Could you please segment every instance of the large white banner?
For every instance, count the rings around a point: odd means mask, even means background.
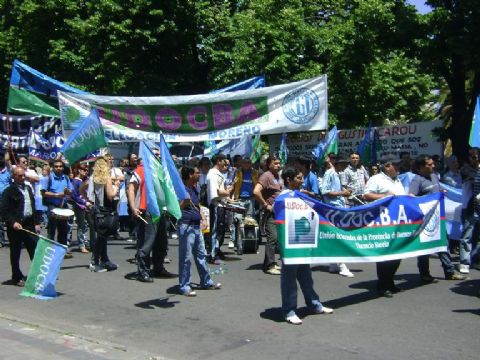
[[[439,127],[443,127],[442,120],[432,121],[382,127],[377,128],[381,144],[382,150],[378,152],[378,160],[388,155],[398,156],[402,152],[407,152],[413,157],[421,154],[436,155],[434,154],[443,155],[443,150],[442,143],[433,136],[432,130]],[[290,134],[287,137],[287,147],[289,150],[289,159],[302,155],[312,156],[312,151],[325,136],[325,132],[317,132]],[[347,158],[351,151],[356,151],[357,147],[364,137],[367,128],[360,128],[362,129],[340,130],[338,135],[339,145],[339,154]],[[279,152],[281,135],[269,135],[270,153]]]
[[[327,129],[327,80],[325,75],[320,77],[292,83],[257,89],[222,93],[185,96],[153,97],[120,97],[74,94],[58,92],[60,113],[65,130],[74,129],[89,112],[93,106],[98,109],[106,136],[111,141],[139,141],[145,139],[156,141],[161,130],[167,141],[174,142],[216,140],[239,138],[248,135],[320,130]]]

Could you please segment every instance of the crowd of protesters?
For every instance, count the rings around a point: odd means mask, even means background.
[[[120,160],[117,168],[111,155],[100,156],[91,164],[81,163],[68,167],[60,158],[38,168],[30,164],[28,158],[10,153],[0,155],[0,173],[1,213],[7,230],[0,229],[0,245],[9,244],[13,284],[23,287],[26,279],[18,264],[23,245],[32,259],[37,238],[32,233],[39,233],[41,226],[45,228],[49,238],[69,247],[65,258],[73,257],[72,249],[77,249],[81,256],[87,256],[90,271],[98,273],[116,270],[118,266],[108,256],[108,238],[136,242],[136,280],[151,284],[155,278],[179,278],[179,294],[191,297],[197,295],[191,284],[191,256],[194,261],[200,277],[200,288],[219,290],[223,285],[215,282],[210,277],[208,266],[222,264],[226,256],[223,247],[236,248],[237,254],[243,254],[243,240],[235,223],[246,218],[258,227],[265,240],[263,270],[267,275],[281,275],[282,308],[286,321],[298,325],[302,321],[295,315],[298,279],[312,313],[330,314],[333,310],[322,306],[319,297],[313,288],[310,265],[281,265],[273,207],[276,198],[284,192],[299,190],[332,206],[346,208],[360,205],[393,195],[420,196],[440,191],[440,181],[463,191],[462,217],[463,231],[459,239],[451,239],[450,251],[438,253],[447,280],[462,280],[472,267],[480,270],[480,258],[478,252],[479,199],[480,190],[479,149],[470,149],[468,159],[460,161],[454,156],[447,158],[443,168],[439,157],[423,155],[411,160],[409,153],[401,153],[399,158],[386,157],[377,164],[362,165],[359,153],[353,152],[345,159],[334,154],[328,154],[321,165],[304,156],[297,157],[291,164],[282,165],[279,158],[274,155],[263,157],[255,167],[249,158],[238,155],[232,159],[220,153],[212,158],[192,158],[178,165],[181,177],[190,198],[179,203],[183,214],[176,223],[165,211],[157,223],[148,212],[145,175],[141,159],[134,153]],[[380,296],[389,297],[402,290],[394,284],[393,277],[400,264],[400,260],[377,262],[377,289]],[[176,229],[179,243],[178,276],[165,268],[171,261],[168,257],[168,241],[172,229]],[[96,227],[96,215],[100,210],[116,214],[120,228],[110,233],[99,231]],[[429,256],[418,256],[419,280],[423,283],[436,282],[429,269]],[[345,277],[355,277],[345,263],[330,264],[329,271]],[[460,257],[459,273],[453,264],[451,252],[458,252]],[[128,238],[121,238],[119,231],[128,232]],[[155,156],[160,157],[159,149],[154,149]],[[75,223],[77,231],[71,232]]]

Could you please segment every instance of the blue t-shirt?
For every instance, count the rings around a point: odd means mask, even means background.
[[[321,192],[323,196],[323,201],[327,204],[334,206],[344,208],[346,205],[344,196],[335,196],[325,195],[331,192],[338,192],[342,191],[342,188],[338,174],[332,167],[325,172],[323,179],[322,185]]]
[[[319,193],[318,180],[315,174],[311,171],[309,171],[309,172],[304,178],[304,183],[303,181],[302,189],[312,192],[318,195]]]
[[[244,171],[242,177],[242,182],[239,194],[240,198],[249,198],[252,196],[253,192],[253,188],[252,171],[250,170],[248,171]]]
[[[187,205],[183,210],[182,208],[182,216],[180,220],[181,221],[192,221],[196,222],[196,221],[200,222],[201,218],[201,216],[199,210],[199,195],[196,189],[185,186],[185,188],[190,197],[191,201],[195,206],[191,204]]]
[[[0,170],[0,194],[3,194],[4,190],[12,183],[10,171],[5,167],[4,169]]]
[[[53,173],[51,173],[49,177],[41,178],[41,191],[46,191],[56,193],[63,193],[65,188],[73,190],[71,182],[68,176],[63,174],[58,176]],[[55,206],[59,206],[63,203],[65,205],[67,201],[60,198],[54,198],[48,197],[50,198],[46,198],[46,202],[51,205]]]

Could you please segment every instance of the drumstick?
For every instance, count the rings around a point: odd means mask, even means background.
[[[145,224],[149,224],[148,223],[142,216],[138,215],[136,216],[141,219]]]

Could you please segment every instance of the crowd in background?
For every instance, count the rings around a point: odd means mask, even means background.
[[[36,167],[28,158],[10,153],[0,155],[0,187],[2,216],[7,230],[0,230],[0,244],[9,244],[13,283],[23,287],[26,278],[19,265],[22,246],[26,247],[29,257],[33,257],[36,242],[34,234],[45,228],[48,237],[68,247],[65,258],[73,257],[72,249],[76,249],[83,256],[90,254],[89,269],[97,273],[116,270],[117,266],[108,256],[108,238],[136,242],[137,281],[151,284],[154,278],[179,278],[179,292],[186,296],[197,296],[191,285],[190,261],[192,256],[199,272],[201,288],[218,290],[223,285],[212,281],[207,265],[220,265],[225,259],[224,247],[235,249],[239,255],[243,254],[243,240],[237,225],[239,221],[250,221],[265,239],[263,270],[268,275],[282,275],[282,306],[287,322],[300,323],[294,312],[296,305],[296,286],[291,286],[295,279],[308,284],[310,304],[317,313],[331,313],[330,309],[322,307],[318,296],[314,291],[310,273],[306,268],[284,271],[278,260],[279,248],[273,209],[274,200],[285,191],[298,190],[329,205],[344,208],[360,205],[391,195],[406,195],[419,196],[440,191],[440,181],[463,191],[462,215],[463,232],[459,239],[451,239],[449,251],[438,254],[447,280],[462,280],[472,267],[480,270],[480,259],[478,255],[478,233],[480,178],[478,149],[470,149],[468,159],[460,161],[454,156],[448,157],[443,165],[439,156],[421,156],[411,160],[409,153],[401,153],[399,158],[386,157],[377,164],[362,165],[359,154],[353,151],[347,159],[330,153],[320,163],[302,155],[284,166],[276,155],[264,156],[256,165],[247,157],[218,154],[211,158],[193,158],[177,163],[180,174],[190,198],[181,202],[182,217],[176,223],[165,211],[156,222],[149,213],[146,198],[145,174],[141,160],[134,152],[123,159],[115,159],[107,154],[90,163],[79,163],[69,167],[60,159]],[[393,276],[400,265],[400,260],[377,263],[378,287],[379,295],[389,297],[401,290],[393,282]],[[178,276],[165,268],[171,261],[168,255],[168,240],[173,237],[179,240]],[[436,282],[429,271],[429,256],[419,256],[418,261],[420,281],[424,283]],[[102,215],[117,216],[119,227],[106,230],[97,224]],[[329,265],[329,271],[349,278],[355,276],[344,263]],[[453,263],[451,253],[460,253],[459,273]],[[128,232],[128,238],[123,238],[118,231]],[[154,149],[155,156],[160,157],[159,149]],[[77,232],[71,231],[75,224]]]

